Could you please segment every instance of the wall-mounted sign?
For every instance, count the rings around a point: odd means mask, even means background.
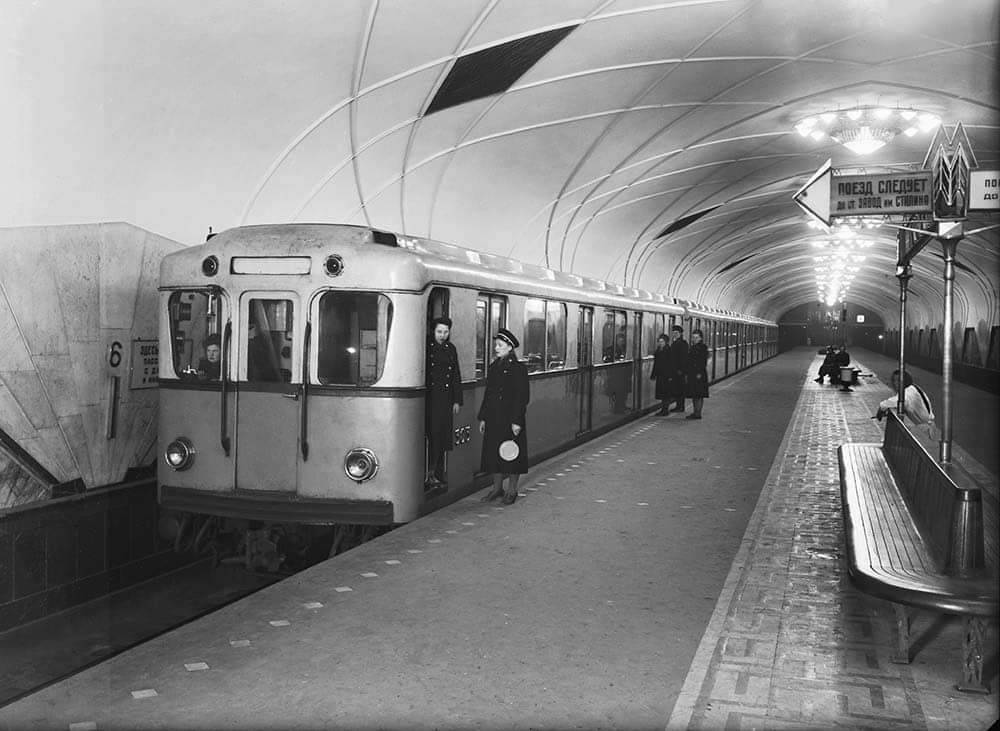
[[[132,357],[130,371],[130,389],[156,388],[158,379],[158,369],[159,351],[158,340],[140,340],[132,340]]]

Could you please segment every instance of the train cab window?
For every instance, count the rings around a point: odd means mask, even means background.
[[[285,299],[260,299],[254,298],[249,300],[247,313],[249,321],[244,329],[247,353],[246,376],[248,381],[259,382],[290,382],[292,373],[292,355],[294,315],[293,301]]]
[[[168,298],[168,310],[171,340],[171,355],[174,374],[179,378],[208,381],[219,380],[221,367],[221,341],[220,336],[221,324],[225,322],[222,296],[216,292],[203,290],[183,290],[174,292]]]
[[[627,356],[627,316],[625,311],[615,310],[605,310],[605,321],[602,332],[602,361],[607,363],[625,360]]]
[[[393,304],[387,296],[377,293],[329,291],[323,294],[319,300],[317,350],[317,378],[321,384],[370,386],[382,377],[393,314]]]
[[[484,378],[486,374],[487,365],[492,356],[492,342],[494,334],[502,327],[506,327],[507,317],[507,305],[506,298],[488,295],[480,295],[477,300],[476,307],[476,349],[475,370],[477,379]]]

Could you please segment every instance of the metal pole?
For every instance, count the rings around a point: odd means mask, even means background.
[[[957,245],[961,237],[961,226],[957,226],[957,236],[945,238],[941,238],[945,263],[944,272],[944,309],[942,347],[942,381],[943,407],[939,456],[939,463],[946,464],[951,463],[952,429],[952,412],[953,322],[954,266]]]
[[[897,238],[898,253],[896,275],[899,281],[900,291],[900,300],[898,358],[898,369],[900,373],[899,379],[900,387],[897,391],[897,413],[901,418],[904,413],[904,390],[903,385],[905,381],[905,350],[906,306],[908,291],[908,283],[912,275],[911,266],[904,260],[912,234],[905,230],[899,230]]]

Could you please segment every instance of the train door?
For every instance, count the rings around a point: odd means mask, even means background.
[[[433,323],[436,318],[450,316],[450,290],[442,287],[436,287],[431,290],[428,301],[427,318],[427,340],[428,344],[434,337],[434,328]],[[429,452],[430,441],[425,440],[425,475],[430,475],[437,466],[430,461],[432,457]],[[447,464],[449,451],[445,451],[442,457],[444,464],[440,466],[443,474],[447,483]]]
[[[238,349],[238,390],[235,433],[236,449],[236,489],[294,492],[297,488],[298,446],[301,389],[300,362],[295,340],[298,297],[292,292],[245,292],[239,302],[240,338]]]
[[[593,355],[593,319],[594,311],[592,307],[580,306],[577,344],[578,342],[579,390],[579,418],[578,433],[590,432],[592,426]]]
[[[642,376],[643,354],[643,317],[642,313],[637,312],[633,314],[633,346],[632,350],[633,370],[633,402],[632,406],[633,410],[638,410],[642,408],[642,392],[644,380]]]

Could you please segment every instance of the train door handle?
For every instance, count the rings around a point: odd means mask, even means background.
[[[282,397],[285,398],[298,401],[299,397],[298,391],[293,393],[286,393],[282,394]]]

